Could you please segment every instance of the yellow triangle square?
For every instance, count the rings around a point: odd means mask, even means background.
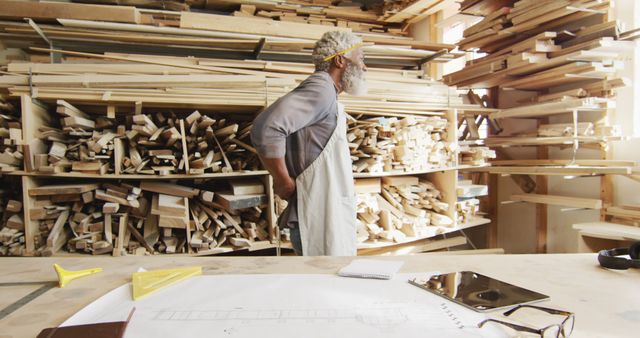
[[[133,300],[139,300],[158,290],[176,283],[192,276],[201,275],[202,273],[202,267],[188,267],[184,268],[168,269],[133,273],[132,277],[133,293]]]

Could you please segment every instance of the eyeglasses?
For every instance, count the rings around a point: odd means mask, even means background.
[[[504,321],[495,319],[488,319],[484,320],[478,324],[479,329],[488,322],[495,322],[506,326],[518,331],[536,334],[543,338],[566,338],[570,336],[573,330],[575,321],[575,317],[574,313],[548,308],[529,305],[520,305],[503,313],[504,316],[509,316],[521,308],[530,308],[546,312],[550,314],[567,316],[560,324],[555,324],[542,328],[538,329]]]

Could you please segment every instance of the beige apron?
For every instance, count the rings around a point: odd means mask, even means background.
[[[354,186],[350,153],[346,136],[347,124],[343,105],[338,103],[337,125],[326,146],[316,160],[296,178],[298,221],[303,252],[304,256],[317,256],[321,255],[338,256],[356,256],[356,211]]]

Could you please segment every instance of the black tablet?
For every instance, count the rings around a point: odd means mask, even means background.
[[[479,312],[483,312],[505,308],[521,304],[536,302],[549,299],[549,296],[511,284],[477,273],[470,271],[462,271],[436,275],[423,279],[416,278],[408,281],[412,284],[450,300]]]

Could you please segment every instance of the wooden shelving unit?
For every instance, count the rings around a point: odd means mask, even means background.
[[[600,210],[602,222],[611,217],[605,211],[613,202],[611,175],[624,175],[630,177],[637,169],[637,162],[611,160],[610,142],[629,139],[616,132],[616,126],[610,125],[610,118],[615,110],[615,89],[626,85],[630,82],[616,74],[635,45],[633,41],[624,41],[626,34],[620,32],[618,23],[610,17],[610,4],[596,1],[572,1],[550,4],[527,0],[513,1],[469,1],[462,3],[463,11],[466,6],[485,17],[480,22],[464,31],[464,37],[458,46],[463,50],[473,50],[488,53],[483,57],[468,61],[462,70],[444,76],[445,83],[471,89],[488,89],[494,107],[501,110],[485,114],[487,119],[494,122],[487,138],[470,137],[459,144],[480,145],[498,148],[498,157],[490,167],[474,168],[463,171],[511,176],[526,194],[517,194],[513,200],[536,203],[536,251],[547,252],[547,204]],[[596,199],[548,195],[549,189],[547,176],[563,176],[568,179],[595,176],[600,176],[600,197]],[[520,160],[508,157],[503,149],[509,147],[535,147],[537,158]],[[490,216],[495,230],[497,224],[497,179],[484,179],[490,183]],[[515,126],[514,121],[535,124],[537,130],[512,132],[508,129],[495,128],[495,124]],[[574,150],[566,159],[549,159],[551,146]],[[582,149],[598,150],[598,159],[582,159]],[[475,124],[476,120],[467,118],[463,124],[465,128],[479,128]],[[496,243],[496,231],[487,242]],[[549,125],[551,118],[557,125]]]
[[[195,255],[222,254],[234,251],[239,253],[267,249],[287,247],[287,243],[281,243],[278,239],[278,232],[274,210],[274,197],[270,175],[264,170],[253,171],[225,172],[198,174],[178,174],[156,175],[126,174],[96,174],[76,172],[44,173],[30,168],[26,170],[18,170],[5,173],[8,177],[18,177],[22,182],[24,190],[23,196],[26,246],[26,255],[33,255],[38,251],[35,242],[38,231],[38,222],[31,220],[30,214],[37,202],[29,193],[30,189],[49,185],[90,180],[101,183],[155,181],[175,181],[180,185],[189,185],[194,186],[193,182],[212,180],[217,181],[224,181],[232,179],[257,178],[264,182],[269,203],[265,212],[269,226],[270,243],[260,242],[248,248],[219,248],[219,250],[202,250]],[[28,146],[27,156],[48,152],[39,139],[39,128],[54,123],[53,117],[45,107],[55,102],[52,98],[43,102],[21,94],[21,100],[23,115],[23,126],[24,144]],[[418,176],[426,178],[437,186],[442,193],[444,202],[452,206],[456,204],[455,193],[458,166],[456,160],[449,167],[435,168],[417,172],[407,172],[355,173],[356,178],[372,178],[412,176]],[[418,245],[437,235],[447,234],[483,224],[487,221],[480,218],[478,221],[462,224],[455,223],[445,227],[432,227],[427,231],[416,237],[410,237],[398,242],[380,242],[362,244],[362,249],[383,248],[393,250],[399,246]],[[458,113],[464,113],[458,108],[434,107],[448,119],[447,142],[456,142],[455,120]],[[79,100],[70,102],[73,104],[90,106],[92,110],[106,110],[99,107],[105,103]],[[455,208],[451,207],[445,214],[455,220]],[[394,114],[399,118],[414,116],[418,118],[424,115]],[[156,107],[156,102],[145,102],[144,106]],[[453,153],[454,158],[457,159],[457,154]],[[466,169],[471,166],[461,166]]]

